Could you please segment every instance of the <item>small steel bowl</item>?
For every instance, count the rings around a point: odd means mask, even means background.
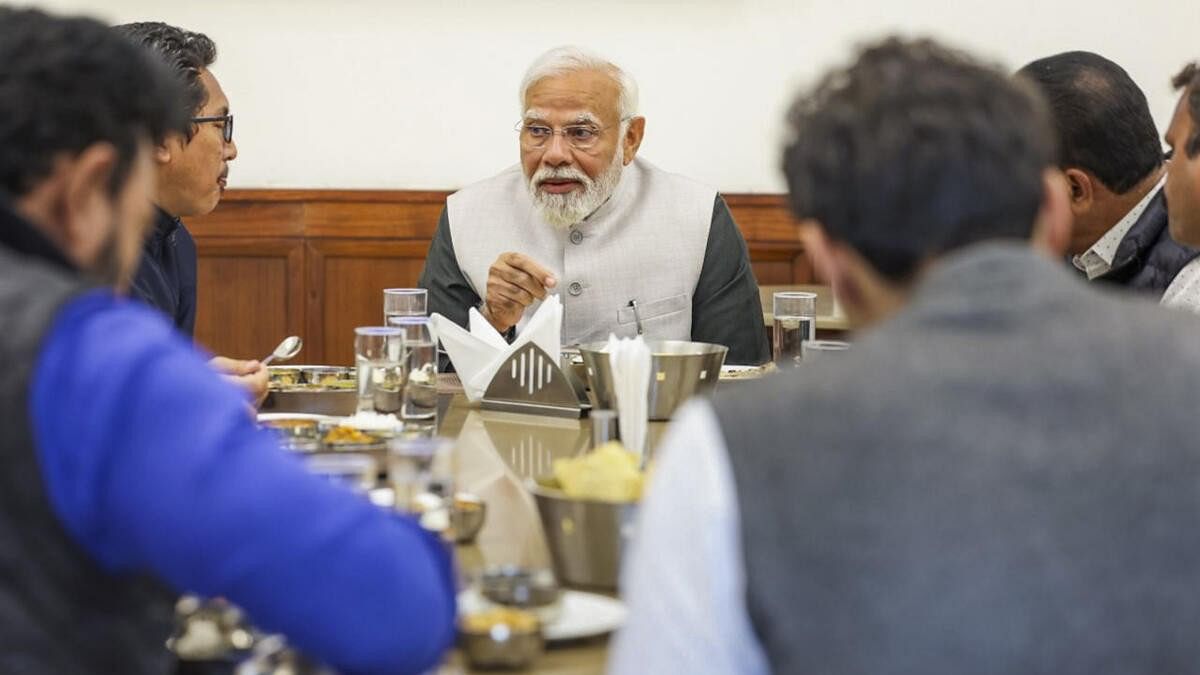
[[[458,544],[468,544],[473,542],[485,524],[487,511],[485,502],[479,497],[470,493],[460,492],[455,495],[454,504],[450,521],[454,531],[454,541]]]
[[[485,631],[479,632],[466,631],[460,627],[459,634],[459,643],[469,665],[474,668],[489,669],[495,668],[520,669],[530,666],[544,651],[544,640],[540,627],[530,631],[517,630],[506,624],[498,624]]]
[[[300,418],[278,418],[260,422],[261,426],[271,430],[279,439],[280,444],[287,449],[304,452],[310,452],[319,448],[321,431],[320,424],[317,419]]]
[[[524,608],[539,607],[549,605],[558,601],[560,593],[559,587],[551,571],[547,569],[536,570],[510,565],[488,569],[484,572],[480,581],[481,594],[487,599],[499,604]]]
[[[486,600],[501,605],[532,611],[543,625],[551,624],[558,620],[561,613],[561,590],[552,571],[548,569],[532,570],[516,566],[502,566],[486,570],[480,578],[479,587],[480,593]]]

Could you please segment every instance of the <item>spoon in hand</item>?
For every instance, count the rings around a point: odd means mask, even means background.
[[[273,352],[260,362],[264,367],[274,360],[287,361],[294,357],[301,349],[303,345],[303,340],[298,336],[289,336],[279,343]]]

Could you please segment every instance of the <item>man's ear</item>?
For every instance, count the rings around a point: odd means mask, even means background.
[[[1096,187],[1092,177],[1085,171],[1075,168],[1068,168],[1064,172],[1060,172],[1064,177],[1069,203],[1070,210],[1074,213],[1086,212],[1091,206],[1095,198]]]
[[[1072,211],[1075,204],[1069,169],[1065,174],[1056,169],[1047,169],[1043,174],[1043,194],[1042,203],[1035,221],[1032,237],[1032,245],[1037,249],[1054,257],[1060,257],[1067,251],[1070,244],[1072,226],[1074,219]]]
[[[854,305],[861,304],[861,290],[856,282],[848,272],[846,264],[848,258],[846,249],[831,240],[820,223],[814,220],[806,220],[799,224],[799,237],[812,266],[815,280],[831,285],[840,303]]]
[[[73,259],[85,266],[89,265],[103,243],[111,237],[114,217],[114,197],[111,190],[112,180],[118,164],[118,152],[111,143],[102,142],[90,145],[72,159],[64,174],[61,197],[57,206],[59,223],[62,223],[64,242]]]
[[[635,158],[644,136],[646,118],[640,116],[636,116],[631,119],[622,141],[624,153],[623,156],[623,163],[628,166]]]
[[[176,133],[170,133],[165,137],[161,143],[154,146],[153,157],[156,164],[161,165],[169,164],[178,152],[181,152],[183,147],[186,143],[186,139],[183,135]]]
[[[809,219],[802,221],[798,224],[798,235],[804,251],[812,266],[815,280],[819,282],[830,282],[835,275],[831,243],[822,226],[817,221]]]

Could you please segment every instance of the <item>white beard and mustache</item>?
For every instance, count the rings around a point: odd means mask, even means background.
[[[527,184],[535,206],[545,221],[557,229],[564,230],[579,223],[606,202],[613,192],[620,180],[624,165],[624,148],[619,146],[610,165],[594,180],[578,168],[567,166],[554,168],[542,166],[530,177]],[[571,180],[578,181],[584,189],[571,191],[564,194],[552,194],[539,189],[539,184],[548,179]]]

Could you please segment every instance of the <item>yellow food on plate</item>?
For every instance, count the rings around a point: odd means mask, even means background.
[[[323,439],[326,444],[333,445],[346,445],[369,444],[378,442],[378,438],[348,426],[338,426],[329,431]]]
[[[635,502],[641,499],[644,477],[639,468],[640,461],[637,456],[629,452],[618,442],[609,442],[579,457],[555,460],[554,465],[554,475],[564,493],[570,498],[618,502]]]
[[[505,625],[515,632],[532,632],[538,630],[539,622],[536,616],[531,612],[505,607],[498,607],[481,612],[466,615],[461,619],[460,626],[464,632],[475,633],[486,633],[499,625]]]

